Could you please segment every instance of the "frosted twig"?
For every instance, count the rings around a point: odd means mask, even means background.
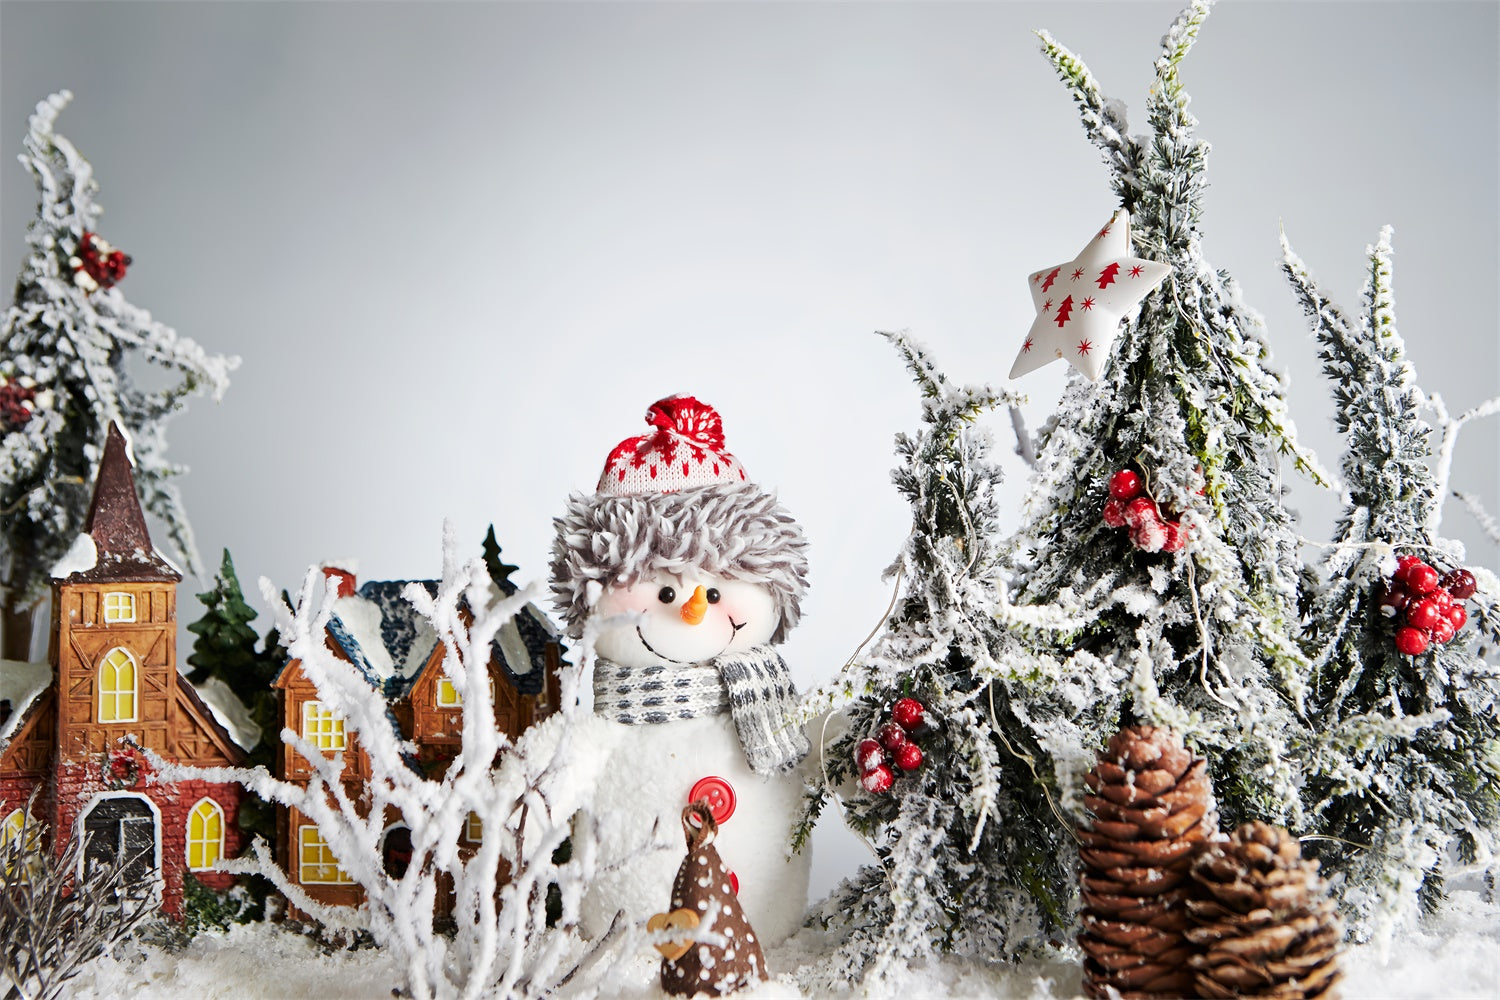
[[[1034,441],[1026,425],[1024,414],[1018,405],[1010,405],[1009,410],[1012,425],[1017,441],[1015,452],[1025,463],[1029,467],[1034,469],[1037,464],[1037,457]]]
[[[1483,534],[1494,544],[1500,545],[1500,523],[1484,509],[1479,500],[1471,494],[1461,491],[1456,491],[1452,494],[1476,520]]]
[[[1433,473],[1435,494],[1440,497],[1447,494],[1454,451],[1458,436],[1464,425],[1473,420],[1500,413],[1500,397],[1495,397],[1465,411],[1457,417],[1451,417],[1440,394],[1435,393],[1427,397],[1427,405],[1436,418],[1441,434],[1437,460]],[[1442,504],[1438,503],[1433,505],[1427,529],[1435,534],[1441,522]]]

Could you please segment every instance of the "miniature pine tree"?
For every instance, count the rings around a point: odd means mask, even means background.
[[[109,422],[116,421],[130,434],[136,478],[146,511],[165,521],[170,544],[192,573],[200,572],[198,556],[179,495],[169,478],[183,470],[165,460],[164,420],[184,406],[187,397],[205,391],[220,399],[238,359],[212,355],[127,301],[113,282],[123,275],[124,255],[114,256],[115,268],[103,272],[91,255],[104,244],[93,236],[100,211],[93,199],[97,188],[90,165],[54,127],[56,117],[72,97],[66,90],[38,104],[20,158],[37,180],[40,208],[27,233],[28,250],[0,336],[0,408],[0,582],[5,592],[5,657],[28,659],[31,615],[49,585],[48,570],[72,544],[85,519],[90,492]],[[131,367],[142,360],[171,374],[161,389],[143,390],[130,376]]]
[[[1400,553],[1452,571],[1461,569],[1462,549],[1435,534],[1442,491],[1432,467],[1431,429],[1421,416],[1424,402],[1394,320],[1388,227],[1368,250],[1369,268],[1360,323],[1353,323],[1324,294],[1283,237],[1283,267],[1313,325],[1336,403],[1336,421],[1347,442],[1342,464],[1346,503],[1323,572],[1323,586],[1311,609],[1307,640],[1313,655],[1308,712],[1316,735],[1307,748],[1307,828],[1321,838],[1309,842],[1329,873],[1342,872],[1341,893],[1355,938],[1384,937],[1421,902],[1431,906],[1441,899],[1445,874],[1455,865],[1492,855],[1500,846],[1500,677],[1478,656],[1477,643],[1498,638],[1494,576],[1480,571],[1484,583],[1468,605],[1474,616],[1447,644],[1434,640],[1414,656],[1399,650],[1397,637],[1418,603],[1391,582]],[[1460,582],[1452,602],[1462,608],[1471,589]]]
[[[946,380],[922,349],[903,336],[890,336],[924,392],[922,430],[898,436],[895,484],[912,505],[912,530],[894,568],[900,597],[871,651],[851,662],[824,693],[809,700],[809,712],[842,702],[848,726],[822,755],[829,785],[842,787],[846,821],[871,841],[879,860],[840,886],[823,906],[823,923],[848,932],[839,950],[809,976],[815,989],[862,980],[870,984],[937,950],[991,958],[1010,956],[1064,927],[1072,888],[1070,832],[1035,765],[1066,701],[1090,702],[1097,671],[1063,679],[1057,660],[1032,654],[997,620],[995,578],[1001,556],[998,487],[1002,477],[987,430],[973,423],[980,413],[1010,398],[987,387],[959,387]],[[829,799],[820,789],[809,800],[809,825]]]
[[[187,662],[194,668],[188,675],[190,682],[200,683],[212,676],[220,678],[236,696],[246,703],[268,688],[275,675],[266,676],[255,647],[260,637],[248,624],[256,618],[256,612],[244,599],[229,550],[225,548],[219,572],[210,591],[196,595],[205,607],[205,614],[187,627],[197,637]]]
[[[260,636],[249,625],[258,615],[245,600],[228,548],[224,550],[220,569],[210,590],[196,595],[206,608],[203,616],[186,627],[196,636],[188,663],[192,668],[187,678],[196,685],[213,678],[221,681],[245,708],[262,738],[247,752],[247,765],[272,767],[279,743],[275,738],[279,717],[276,693],[272,685],[288,657],[274,626],[266,635],[262,650],[255,649]],[[275,832],[274,808],[252,793],[241,806],[238,820],[241,828],[271,839]],[[269,885],[258,880],[250,888],[257,901],[264,898]]]
[[[1166,33],[1147,107],[1149,135],[1128,135],[1122,104],[1105,98],[1083,62],[1043,32],[1044,50],[1079,106],[1088,136],[1105,153],[1115,191],[1131,217],[1136,251],[1173,269],[1117,338],[1111,363],[1097,384],[1073,377],[1057,412],[1039,434],[1039,455],[1010,562],[1016,605],[1073,610],[1087,620],[1057,653],[1104,660],[1122,681],[1117,691],[1089,709],[1104,723],[1087,737],[1095,750],[1118,725],[1132,720],[1175,729],[1209,760],[1222,811],[1231,824],[1250,817],[1290,822],[1298,809],[1296,768],[1288,762],[1289,736],[1303,729],[1304,659],[1295,641],[1301,568],[1290,515],[1281,503],[1281,456],[1321,482],[1316,460],[1298,444],[1285,406],[1283,380],[1270,369],[1261,319],[1242,302],[1236,284],[1202,257],[1200,223],[1208,144],[1198,137],[1178,69],[1208,12],[1207,2],[1194,2]],[[1167,546],[1104,523],[1112,495],[1172,513],[1187,536]],[[1064,787],[1075,785],[1070,766],[1057,776]]]

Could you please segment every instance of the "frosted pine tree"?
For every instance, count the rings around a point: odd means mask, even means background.
[[[804,977],[815,990],[863,981],[867,986],[933,952],[950,951],[991,959],[1014,955],[1066,926],[1072,891],[1071,841],[1050,781],[1038,762],[1052,755],[1084,755],[1076,721],[1111,683],[1101,662],[1088,669],[1079,657],[1068,676],[1057,659],[1034,654],[1010,632],[998,614],[1000,472],[988,432],[974,422],[981,413],[1011,398],[988,387],[957,387],[941,374],[924,351],[905,337],[888,335],[901,352],[923,393],[922,429],[897,438],[896,487],[912,505],[912,529],[891,574],[897,578],[898,598],[869,652],[852,660],[830,686],[808,698],[809,713],[840,706],[842,732],[822,748],[823,785],[811,794],[808,825],[836,794],[847,822],[870,842],[877,860],[837,888],[821,909],[821,921],[846,935],[839,949]],[[1051,613],[1026,619],[1037,629],[1067,625]],[[901,734],[917,753],[893,745]]]
[[[1143,301],[1137,318],[1121,331],[1103,377],[1095,384],[1074,376],[1054,417],[1040,430],[1038,458],[1008,568],[1015,582],[1015,604],[1032,608],[1081,606],[1093,621],[1067,637],[1058,654],[1106,661],[1125,679],[1119,695],[1092,710],[1106,722],[1092,736],[1096,749],[1120,722],[1132,719],[1181,731],[1195,750],[1209,758],[1227,824],[1251,817],[1296,826],[1299,804],[1296,767],[1288,760],[1289,738],[1306,728],[1306,662],[1296,642],[1301,568],[1289,513],[1282,504],[1281,458],[1323,483],[1316,461],[1298,442],[1284,400],[1284,382],[1270,367],[1261,318],[1242,301],[1235,282],[1202,258],[1200,223],[1209,145],[1198,136],[1178,70],[1208,12],[1207,3],[1187,7],[1165,36],[1147,106],[1148,134],[1129,136],[1122,104],[1107,99],[1083,62],[1043,31],[1044,49],[1081,110],[1087,135],[1104,153],[1121,206],[1131,214],[1136,253],[1171,267],[1164,284]],[[1150,498],[1184,533],[1171,542],[1104,523],[1112,485]],[[1058,781],[1068,789],[1077,781],[1066,767]]]
[[[147,511],[165,521],[171,547],[193,573],[201,572],[191,530],[171,477],[183,470],[167,461],[164,422],[194,394],[206,391],[220,399],[238,358],[211,355],[127,300],[112,283],[122,277],[128,259],[95,236],[99,212],[92,168],[67,139],[53,131],[57,115],[72,98],[66,90],[38,104],[20,158],[37,182],[41,204],[27,234],[28,251],[0,332],[0,583],[4,587],[4,657],[28,659],[32,614],[48,585],[48,569],[61,557],[81,529],[107,426],[117,420],[130,436],[138,485]],[[164,369],[163,388],[148,390],[136,384],[128,370],[141,361]]]
[[[1347,442],[1342,464],[1346,502],[1324,570],[1324,585],[1312,605],[1307,644],[1314,652],[1307,709],[1316,737],[1306,749],[1307,832],[1322,835],[1309,843],[1328,871],[1346,875],[1340,887],[1351,932],[1358,938],[1386,938],[1402,919],[1442,898],[1445,876],[1458,866],[1493,858],[1500,832],[1500,673],[1477,654],[1480,643],[1500,641],[1496,581],[1492,573],[1477,569],[1478,589],[1458,575],[1450,576],[1460,626],[1451,642],[1428,640],[1415,656],[1401,651],[1397,644],[1417,640],[1399,631],[1432,615],[1406,587],[1393,584],[1398,554],[1448,573],[1464,572],[1461,546],[1436,534],[1443,489],[1433,464],[1432,429],[1422,418],[1425,402],[1397,331],[1392,297],[1389,228],[1368,252],[1369,271],[1358,325],[1327,298],[1283,237],[1283,267],[1312,322],[1336,404],[1336,421]]]

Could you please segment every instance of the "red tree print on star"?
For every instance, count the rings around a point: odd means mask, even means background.
[[[1072,297],[1068,296],[1059,304],[1056,316],[1056,323],[1060,328],[1064,326],[1070,317],[1072,311],[1073,303]]]

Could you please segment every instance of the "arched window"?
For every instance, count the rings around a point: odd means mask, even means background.
[[[222,808],[212,800],[206,798],[197,803],[190,813],[187,822],[186,851],[188,869],[196,871],[211,868],[223,854],[224,817]]]
[[[101,662],[98,674],[98,722],[129,722],[137,720],[137,672],[135,660],[126,649],[117,647],[109,652]]]
[[[0,849],[4,849],[13,840],[19,837],[24,829],[26,824],[24,811],[18,808],[8,814],[0,824]]]

